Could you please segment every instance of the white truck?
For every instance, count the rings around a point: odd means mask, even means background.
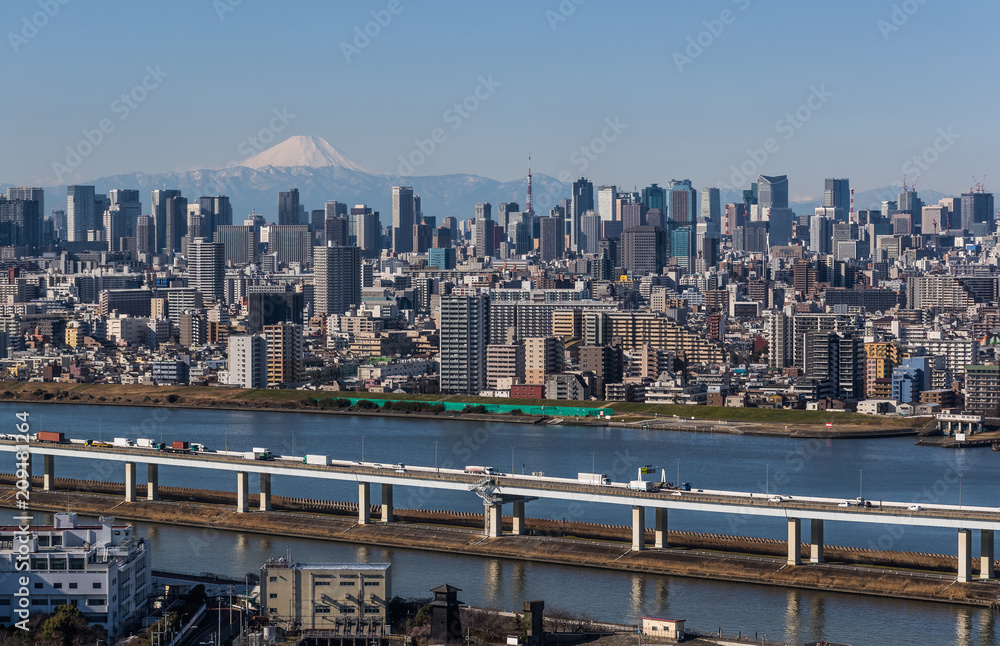
[[[604,474],[578,472],[578,482],[590,485],[607,485],[611,483],[610,478]]]
[[[628,489],[632,490],[645,491],[650,491],[652,483],[647,481],[641,480],[634,480],[629,482]]]
[[[126,448],[134,446],[129,438],[125,438],[115,437],[112,444],[115,447],[119,447]]]
[[[245,453],[244,457],[248,460],[274,460],[273,456],[267,447],[254,447],[252,451]]]
[[[303,463],[311,465],[327,465],[329,462],[327,455],[307,454],[304,458]]]
[[[138,438],[136,441],[136,446],[143,448],[155,448],[155,441],[151,439],[145,438]]]

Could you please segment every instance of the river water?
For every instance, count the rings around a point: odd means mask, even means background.
[[[343,459],[458,467],[474,464],[567,477],[595,468],[618,482],[633,478],[638,466],[653,464],[697,488],[830,496],[952,504],[995,505],[1000,479],[1000,455],[987,449],[949,450],[914,446],[914,437],[858,440],[810,440],[629,429],[482,423],[259,412],[1,403],[0,419],[8,419],[12,433],[16,412],[29,410],[32,430],[64,431],[68,437],[109,440],[118,437],[198,441],[213,449],[247,450],[262,445],[279,454],[317,453]],[[270,557],[289,554],[298,561],[392,561],[394,595],[426,598],[429,589],[446,582],[461,588],[461,601],[517,611],[524,600],[545,599],[548,606],[580,612],[601,620],[634,622],[643,615],[687,619],[690,628],[764,634],[790,643],[824,639],[855,644],[1000,644],[995,618],[989,610],[891,599],[787,590],[769,587],[538,564],[136,523],[139,534],[151,540],[154,568],[190,572],[209,571],[241,578]],[[826,522],[826,544],[956,554],[958,537],[950,530]],[[785,538],[782,519],[744,519],[733,515],[670,511],[671,529]],[[622,524],[630,522],[629,508],[540,500],[527,504],[529,516]],[[396,507],[482,511],[481,502],[473,493],[396,489]],[[356,485],[277,476],[272,483],[273,494],[351,500],[357,494]],[[234,475],[193,469],[160,468],[160,485],[235,490]],[[56,476],[123,481],[121,464],[59,458],[56,462]]]

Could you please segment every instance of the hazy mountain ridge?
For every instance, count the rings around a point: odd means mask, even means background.
[[[85,183],[94,185],[100,194],[118,188],[139,189],[145,213],[149,213],[152,189],[179,189],[191,201],[203,195],[228,195],[233,208],[234,222],[241,222],[253,209],[269,220],[276,221],[278,192],[298,188],[302,205],[309,211],[322,208],[326,202],[334,200],[352,205],[363,203],[380,212],[383,226],[391,223],[391,195],[393,186],[411,186],[420,197],[423,214],[441,219],[450,216],[463,220],[473,216],[476,202],[498,203],[512,201],[526,209],[527,177],[505,182],[471,174],[407,177],[372,173],[320,137],[314,136],[293,136],[235,165],[216,170],[206,169],[151,174],[136,172],[99,178]],[[533,206],[536,214],[544,215],[563,198],[569,198],[572,186],[547,175],[533,173]],[[883,199],[896,199],[902,187],[890,186],[855,193],[855,208],[878,208]],[[65,206],[65,185],[45,187],[47,209]],[[797,214],[808,214],[823,203],[821,199],[790,204]],[[742,202],[742,192],[734,190],[722,190],[722,203]],[[919,192],[925,203],[934,204],[947,194],[930,190]]]

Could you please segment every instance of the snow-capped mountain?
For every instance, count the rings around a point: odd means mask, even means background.
[[[323,138],[316,136],[292,136],[284,141],[255,155],[239,164],[248,168],[261,169],[268,166],[279,167],[309,167],[316,168],[333,166],[361,173],[374,174],[370,171],[338,150]]]

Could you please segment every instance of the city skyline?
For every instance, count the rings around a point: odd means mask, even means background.
[[[671,177],[693,177],[694,185],[745,188],[756,174],[782,174],[792,168],[790,201],[821,200],[824,177],[852,177],[859,190],[903,181],[955,194],[968,190],[973,178],[993,175],[985,157],[993,141],[986,111],[994,90],[976,87],[976,102],[922,102],[878,108],[878,98],[893,96],[893,73],[935,75],[937,92],[967,94],[969,81],[988,72],[987,38],[976,38],[996,8],[905,4],[846,3],[836,14],[790,3],[752,4],[747,0],[665,8],[653,3],[632,3],[629,10],[594,3],[508,4],[493,7],[413,6],[406,2],[332,7],[317,3],[273,7],[223,1],[143,7],[116,2],[117,10],[91,16],[75,5],[59,5],[54,14],[35,21],[38,2],[11,3],[7,32],[10,82],[33,84],[32,100],[2,99],[9,120],[20,126],[9,134],[10,155],[0,164],[0,183],[16,185],[68,185],[117,174],[223,167],[255,155],[288,136],[319,134],[372,172],[419,176],[467,173],[504,180],[523,176],[530,151],[535,174],[587,176],[603,184],[644,186]],[[195,50],[176,48],[170,39],[133,29],[134,24],[172,21],[203,45]],[[499,33],[518,32],[528,47],[481,47],[482,24]],[[928,42],[951,25],[967,35],[945,53],[912,45]],[[817,26],[859,45],[840,49],[813,47]],[[286,51],[254,45],[282,35],[294,32],[297,46]],[[90,36],[105,30],[116,32],[114,47]],[[636,47],[608,49],[593,42],[636,42]],[[572,89],[580,101],[544,101]],[[782,38],[760,38],[761,30],[779,28]],[[136,56],[120,57],[121,48],[140,47]],[[269,88],[247,102],[247,88]],[[70,169],[58,183],[54,163]],[[212,96],[200,107],[190,96]],[[617,89],[604,92],[602,79]],[[761,74],[763,63],[777,68]],[[401,108],[398,95],[411,98]]]

